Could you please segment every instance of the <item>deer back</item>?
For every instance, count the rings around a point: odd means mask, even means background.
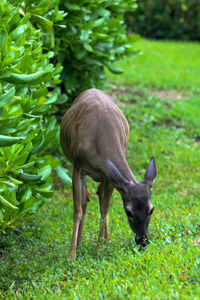
[[[129,125],[124,115],[118,107],[113,98],[102,91],[92,88],[81,93],[75,100],[71,108],[67,111],[62,120],[61,125],[60,138],[61,136],[61,145],[65,154],[71,162],[79,167],[84,169],[90,174],[92,171],[98,173],[100,177],[107,175],[106,159],[110,159],[123,174],[123,166],[121,167],[126,160],[125,158],[126,154],[129,132]]]

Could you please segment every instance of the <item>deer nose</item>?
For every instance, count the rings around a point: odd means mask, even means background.
[[[145,237],[137,236],[136,234],[135,241],[137,245],[140,245],[144,247],[148,245],[149,243],[149,242],[148,238],[144,236]]]

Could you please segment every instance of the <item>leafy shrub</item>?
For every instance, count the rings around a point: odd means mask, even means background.
[[[16,6],[10,5],[7,1],[3,0],[0,3],[0,106],[0,221],[0,231],[4,231],[6,226],[13,226],[13,224],[19,224],[25,220],[30,219],[32,214],[52,195],[52,179],[49,175],[51,174],[52,170],[60,165],[59,161],[45,151],[49,148],[56,146],[56,136],[58,133],[55,116],[51,116],[54,103],[59,103],[60,91],[58,87],[51,89],[60,83],[59,75],[62,69],[60,65],[54,66],[49,62],[54,53],[49,51],[44,52],[41,40],[41,31],[34,28],[30,21],[31,14],[26,12],[15,3]]]
[[[200,4],[199,0],[189,0],[191,1],[183,0],[138,0],[138,8],[134,14],[128,14],[126,18],[129,29],[134,32],[137,32],[146,37],[152,38],[165,39],[171,39],[194,40],[200,40]]]
[[[60,8],[65,11],[67,15],[65,20],[66,24],[66,28],[56,28],[55,33],[56,37],[57,61],[63,65],[62,80],[63,78],[63,90],[70,94],[76,94],[90,87],[96,87],[103,88],[105,81],[104,66],[112,72],[116,74],[122,73],[122,70],[112,65],[112,63],[128,55],[136,55],[138,52],[132,43],[139,37],[136,35],[127,36],[126,31],[126,27],[124,23],[124,13],[127,11],[134,11],[136,7],[135,1],[131,0],[81,0],[76,0],[70,1],[60,0]]]
[[[114,0],[67,1],[59,0],[27,0],[23,1],[15,0],[1,0],[0,5],[0,111],[1,116],[0,123],[0,231],[4,231],[7,226],[11,227],[30,219],[35,211],[52,196],[52,181],[51,172],[55,169],[58,175],[65,183],[70,181],[66,170],[60,166],[59,129],[59,116],[62,105],[66,107],[68,96],[72,97],[88,87],[103,87],[105,80],[104,67],[117,74],[122,73],[121,69],[115,67],[111,64],[123,56],[138,54],[138,51],[134,48],[133,43],[138,36],[126,36],[126,27],[123,20],[123,15],[126,10],[135,10],[134,1]],[[60,78],[63,65],[62,84]],[[59,153],[59,159],[55,156]]]

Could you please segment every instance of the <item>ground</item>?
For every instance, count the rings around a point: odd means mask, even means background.
[[[96,250],[100,214],[96,192],[97,184],[89,179],[89,187],[92,197],[87,214],[82,247],[78,252],[76,261],[69,261],[67,257],[72,231],[73,211],[71,187],[58,184],[52,201],[44,206],[32,222],[2,238],[0,265],[0,296],[11,299],[152,299],[199,299],[200,291],[199,279],[200,275],[200,241],[200,210],[199,206],[200,158],[200,104],[199,83],[200,64],[195,65],[193,61],[200,49],[198,44],[169,42],[141,41],[138,45],[144,53],[143,57],[134,58],[125,66],[127,74],[114,77],[108,74],[107,91],[115,97],[128,120],[131,128],[127,158],[132,171],[138,180],[142,180],[150,157],[155,155],[158,171],[158,175],[153,187],[152,202],[155,207],[150,226],[150,245],[142,250],[136,245],[133,234],[130,230],[119,193],[115,191],[112,197],[109,213],[109,222],[111,243],[105,244],[104,250],[100,249]],[[159,62],[160,68],[158,78],[150,62]],[[183,70],[188,70],[189,83],[184,77]],[[132,71],[137,65],[139,70],[133,76]],[[170,66],[165,70],[167,59]],[[120,67],[124,67],[124,62],[119,62]],[[177,64],[173,67],[174,56]],[[185,56],[188,52],[187,65]]]

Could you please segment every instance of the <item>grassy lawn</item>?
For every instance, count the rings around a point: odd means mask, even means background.
[[[108,70],[107,72],[109,79],[120,85],[136,85],[140,87],[146,87],[156,89],[179,89],[177,90],[186,89],[199,90],[200,84],[200,44],[198,43],[159,41],[140,40],[136,43],[136,47],[142,51],[143,55],[118,62],[116,65],[124,70],[124,73],[120,76],[113,75]]]
[[[15,299],[149,299],[199,299],[200,291],[200,210],[199,206],[200,192],[199,186],[200,178],[200,97],[197,93],[199,81],[197,74],[200,69],[200,59],[197,55],[200,46],[196,44],[142,41],[138,44],[144,52],[144,57],[137,58],[129,63],[123,63],[126,67],[125,75],[110,76],[108,80],[116,82],[108,91],[116,96],[122,109],[129,120],[131,131],[127,156],[130,167],[138,180],[142,179],[151,156],[155,155],[158,171],[158,175],[153,187],[152,202],[155,207],[150,226],[150,245],[141,251],[135,243],[133,234],[130,230],[119,193],[115,191],[112,197],[109,213],[109,222],[111,243],[105,245],[104,250],[96,250],[100,214],[96,192],[97,184],[89,179],[89,189],[92,195],[87,214],[82,247],[78,252],[76,261],[68,261],[67,254],[71,239],[73,219],[73,209],[71,188],[58,185],[52,201],[42,208],[31,224],[25,224],[23,228],[2,237],[0,255],[0,298]],[[190,89],[190,93],[180,99],[161,99],[147,89],[179,89],[180,90]]]

